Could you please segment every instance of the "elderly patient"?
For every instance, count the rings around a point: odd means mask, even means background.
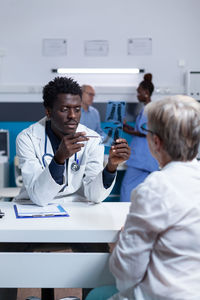
[[[162,171],[156,171],[149,175],[144,182],[132,191],[130,210],[123,230],[110,258],[110,269],[116,280],[116,287],[103,287],[92,291],[87,299],[113,299],[160,300],[200,300],[200,164],[196,159],[200,138],[200,104],[192,98],[185,96],[173,96],[160,101],[150,103],[145,108],[148,120],[147,138],[151,153],[158,161]]]

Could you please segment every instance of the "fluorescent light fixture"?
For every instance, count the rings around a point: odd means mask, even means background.
[[[52,69],[52,72],[60,74],[134,74],[143,73],[144,71],[144,69],[134,68],[59,68],[57,69]]]

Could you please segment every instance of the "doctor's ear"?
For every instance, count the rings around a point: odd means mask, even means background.
[[[45,112],[48,119],[50,119],[50,110],[49,109],[45,109]]]

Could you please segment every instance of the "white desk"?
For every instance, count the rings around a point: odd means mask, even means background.
[[[0,188],[0,199],[3,198],[12,198],[16,197],[19,193],[20,189],[20,187],[2,187],[4,188]]]
[[[4,218],[0,220],[0,242],[24,242],[28,243],[39,242],[45,243],[47,242],[56,243],[61,242],[65,243],[76,242],[96,242],[101,243],[106,242],[110,243],[116,241],[120,229],[124,224],[130,203],[120,203],[116,202],[93,205],[79,202],[70,202],[63,205],[70,215],[70,217],[50,218],[16,219],[13,208],[13,202],[0,203],[0,207],[5,214]],[[95,287],[100,285],[111,284],[114,282],[113,278],[108,269],[108,265],[109,253],[0,253],[1,268],[0,277],[0,287],[44,287],[64,288],[68,287],[75,288],[80,288]]]

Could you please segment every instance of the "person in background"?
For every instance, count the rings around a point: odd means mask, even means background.
[[[158,169],[158,164],[154,157],[150,153],[146,137],[146,133],[144,129],[140,128],[142,124],[145,129],[147,123],[147,119],[144,113],[144,107],[143,107],[136,119],[135,126],[134,128],[130,126],[124,122],[123,130],[127,133],[133,135],[130,147],[131,147],[131,155],[126,163],[127,169],[122,182],[120,194],[120,201],[125,202],[130,201],[130,196],[133,189],[138,185],[143,182],[146,177],[152,172]],[[137,89],[137,97],[140,103],[141,103],[145,106],[151,102],[151,96],[154,90],[154,86],[152,82],[152,74],[148,73],[144,75],[144,79],[139,85]]]
[[[200,300],[200,238],[200,164],[196,159],[200,142],[200,104],[191,97],[178,95],[148,104],[145,110],[148,118],[147,137],[150,150],[153,156],[158,160],[161,170],[152,173],[131,193],[131,204],[124,228],[120,233],[118,241],[110,257],[110,269],[116,280],[116,286],[101,288],[94,290],[88,295],[87,300],[102,300],[106,299],[113,300]]]
[[[82,101],[81,116],[80,123],[95,131],[102,136],[103,134],[103,132],[101,128],[101,124],[100,115],[97,109],[92,106],[95,95],[95,91],[93,87],[89,85],[83,85],[82,88]]]

